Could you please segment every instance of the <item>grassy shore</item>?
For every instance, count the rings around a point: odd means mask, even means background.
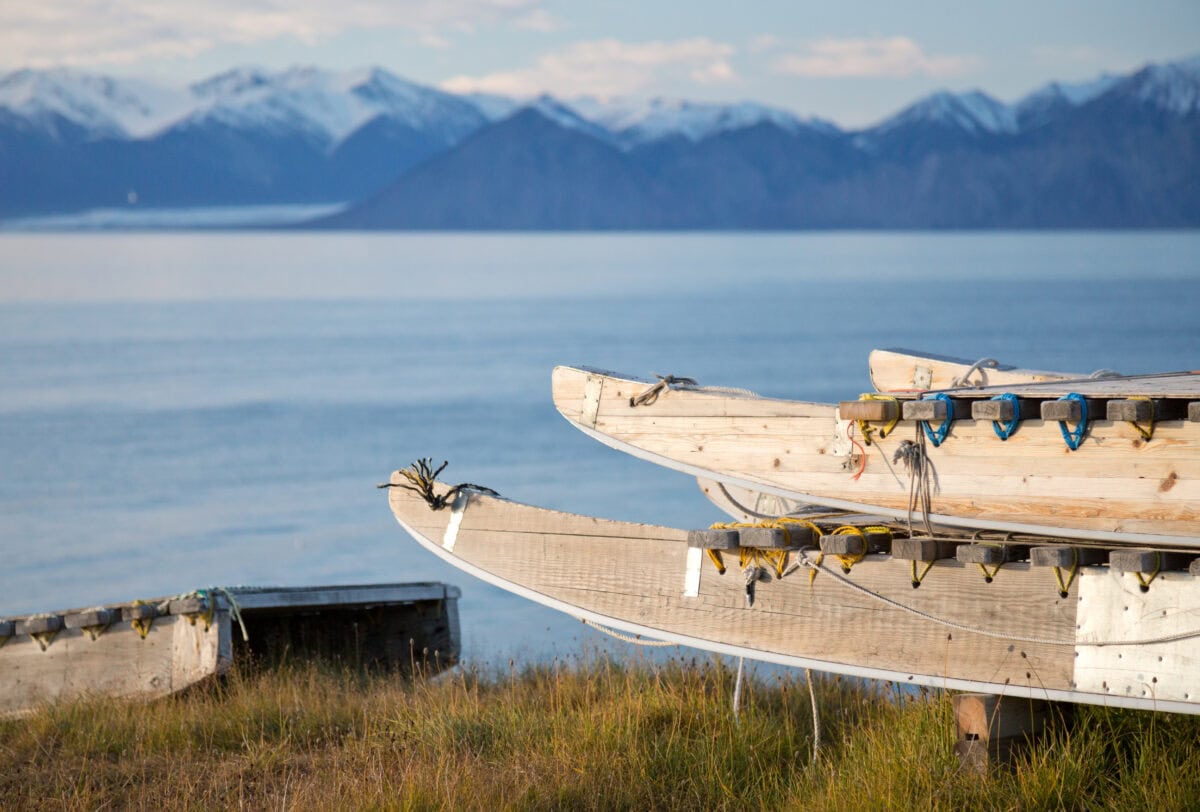
[[[834,678],[817,680],[823,745],[814,763],[810,700],[804,680],[773,676],[748,684],[738,724],[729,712],[734,673],[717,661],[684,659],[655,664],[598,658],[586,664],[481,672],[463,668],[431,679],[366,676],[315,665],[232,675],[222,683],[144,706],[97,700],[47,708],[25,719],[0,722],[0,808],[399,809],[453,808],[676,809],[1195,809],[1200,800],[1200,718],[1080,707],[1074,727],[1056,734],[1010,768],[981,777],[961,772],[952,753],[953,727],[949,697],[937,693],[907,696]]]

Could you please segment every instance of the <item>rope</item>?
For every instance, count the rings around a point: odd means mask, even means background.
[[[890,528],[882,526],[869,526],[862,528],[851,525],[844,525],[835,529],[831,535],[858,535],[862,541],[862,549],[860,553],[854,554],[836,554],[838,559],[842,566],[843,572],[849,573],[854,565],[865,558],[868,552],[867,532],[877,533],[882,532],[887,534],[890,540],[892,534]]]
[[[915,559],[910,562],[911,566],[911,584],[913,589],[918,589],[925,577],[934,565],[934,561],[927,562],[923,570],[918,575],[917,568],[917,562]]]
[[[919,426],[915,430],[915,440],[911,441],[907,440],[900,443],[893,456],[893,463],[903,463],[909,474],[909,495],[906,516],[907,527],[909,536],[913,536],[912,511],[919,509],[927,535],[933,536],[933,529],[930,519],[932,486],[925,446],[925,435]]]
[[[432,458],[417,459],[409,468],[400,469],[399,473],[403,475],[410,484],[396,483],[382,483],[376,486],[381,489],[397,487],[417,493],[423,498],[431,510],[438,511],[450,504],[461,490],[472,490],[494,496],[500,496],[497,492],[489,488],[471,483],[461,483],[450,488],[446,493],[439,495],[434,492],[436,478],[449,464],[445,460],[435,471],[432,467]]]
[[[1019,424],[1020,416],[1020,401],[1016,394],[1006,393],[990,398],[994,401],[1006,401],[1012,404],[1013,415],[1011,419],[1007,421],[992,420],[992,425],[994,432],[1000,440],[1005,441],[1016,431]]]
[[[926,397],[925,400],[937,400],[946,403],[946,415],[938,429],[932,429],[928,421],[919,421],[929,441],[933,443],[934,447],[938,447],[945,439],[949,431],[954,415],[954,407],[952,399],[947,394],[937,393]]]
[[[1100,647],[1115,646],[1138,646],[1159,644],[1200,637],[1200,629],[1157,637],[1128,640],[1085,641],[1018,635],[981,628],[951,620],[912,607],[873,591],[824,566],[817,560],[810,559],[802,553],[799,560],[803,566],[824,571],[841,584],[887,605],[928,621],[957,630],[1008,641],[1047,645]]]
[[[1144,427],[1138,421],[1128,421],[1138,432],[1147,443],[1152,439],[1155,425],[1155,413],[1154,400],[1148,396],[1129,396],[1128,399],[1133,400],[1144,401],[1148,403],[1150,408],[1150,417],[1148,421],[1148,425]]]
[[[805,668],[805,676],[809,691],[812,710],[813,722],[813,743],[812,764],[817,762],[821,745],[821,729],[817,702],[811,669]]]
[[[996,359],[986,357],[978,360],[971,365],[962,375],[954,378],[949,388],[956,388],[970,386],[974,388],[980,388],[985,385],[984,376],[982,373],[982,368],[999,368],[999,363]],[[969,381],[970,376],[977,371],[981,372],[979,384],[971,384]]]
[[[1079,563],[1078,549],[1072,545],[1072,563],[1067,580],[1064,582],[1061,572],[1061,567],[1057,566],[1052,568],[1060,589],[1059,593],[1061,598],[1067,598],[1069,595],[1069,588],[1078,573]]]
[[[804,521],[802,513],[812,517],[824,518],[842,515],[845,511],[833,511],[817,506],[805,506],[798,510],[787,514],[775,515],[762,513],[748,507],[742,503],[720,482],[715,482],[723,496],[739,511],[753,517],[763,520],[797,520]]]
[[[655,374],[659,381],[635,397],[631,397],[629,402],[630,408],[645,405],[651,405],[656,402],[662,392],[675,387],[688,388],[697,386],[697,382],[693,378],[677,377],[669,374],[664,376]]]
[[[1073,430],[1068,430],[1067,421],[1063,420],[1058,421],[1059,427],[1065,442],[1070,450],[1077,450],[1081,444],[1088,420],[1087,402],[1083,395],[1076,393],[1070,393],[1057,400],[1071,400],[1080,403],[1080,419]]]
[[[744,658],[738,657],[738,667],[732,700],[732,706],[734,721],[736,725],[740,725],[739,710],[743,682],[744,666]]]
[[[726,568],[720,551],[710,548],[706,548],[706,553],[716,568],[719,575],[724,575]]]
[[[615,630],[582,617],[579,618],[582,623],[614,638],[631,644],[649,647],[663,647],[681,645],[670,641],[663,641],[647,640],[637,636],[626,635]]]
[[[1135,573],[1137,579],[1139,583],[1140,589],[1144,593],[1149,591],[1149,586],[1161,571],[1162,557],[1161,551],[1155,551],[1155,567],[1147,580],[1142,572]]]
[[[894,416],[888,421],[885,426],[879,429],[879,438],[883,439],[893,430],[899,421],[901,408],[898,399],[892,396],[873,393],[862,393],[859,398],[860,402],[869,400],[891,402],[896,405]],[[857,423],[866,445],[871,445],[871,434],[874,430],[866,420],[858,420]]]

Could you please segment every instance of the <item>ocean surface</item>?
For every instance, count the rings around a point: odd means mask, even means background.
[[[587,364],[645,376],[670,373],[782,397],[827,401],[852,398],[870,388],[865,358],[874,347],[908,347],[974,359],[987,355],[1024,366],[1086,372],[1105,367],[1129,373],[1200,368],[1200,232],[908,234],[904,233],[579,235],[156,233],[0,234],[0,617],[237,584],[315,584],[439,580],[459,585],[466,657],[478,661],[570,655],[600,639],[577,621],[480,583],[425,552],[398,528],[376,483],[420,456],[449,460],[448,480],[478,482],[518,501],[611,518],[699,528],[722,518],[689,479],[602,447],[561,420],[550,401],[550,371],[556,363]]]

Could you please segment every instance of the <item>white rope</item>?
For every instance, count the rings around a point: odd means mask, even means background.
[[[815,764],[817,762],[821,745],[821,732],[819,715],[817,702],[811,669],[805,668],[805,674],[811,701],[813,724],[813,749],[811,762]]]
[[[651,647],[661,647],[681,645],[670,641],[663,641],[647,640],[637,636],[626,635],[615,630],[589,620],[586,618],[580,617],[579,619],[582,623],[608,635],[625,642],[637,645]]]
[[[1200,636],[1200,629],[1160,637],[1129,640],[1090,641],[1073,639],[1069,640],[1009,634],[971,626],[934,615],[903,604],[851,581],[839,573],[807,557],[806,550],[800,553],[798,564],[827,574],[839,583],[885,604],[934,623],[958,630],[1004,640],[1047,645],[1100,647],[1113,646],[1136,646],[1166,643]]]

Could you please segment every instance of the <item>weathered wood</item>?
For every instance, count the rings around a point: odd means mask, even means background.
[[[15,632],[15,623],[11,621],[0,621],[0,638],[8,638],[13,636]]]
[[[1049,567],[1070,568],[1074,566],[1098,566],[1107,562],[1108,554],[1105,550],[1069,545],[1048,545],[1033,547],[1030,552],[1030,561],[1034,567]]]
[[[971,543],[959,545],[955,551],[956,558],[960,563],[969,564],[998,565],[1027,558],[1028,548],[1020,545],[1004,544]]]
[[[193,615],[207,612],[210,607],[210,603],[208,599],[200,596],[190,596],[171,600],[168,604],[168,613],[174,615]]]
[[[86,628],[109,625],[120,618],[120,612],[112,609],[104,608],[99,608],[80,612],[64,614],[64,624],[68,629]]]
[[[1107,401],[1106,414],[1107,419],[1111,421],[1142,422],[1148,422],[1155,416],[1154,404],[1147,400],[1117,399]]]
[[[1075,423],[1081,419],[1082,411],[1080,402],[1075,400],[1051,400],[1042,402],[1040,406],[1040,417],[1046,421],[1064,421]]]
[[[1068,721],[1071,715],[1070,706],[1046,701],[975,693],[953,695],[952,703],[956,727],[955,751],[964,769],[983,774],[993,765],[1002,766],[1009,764],[1017,754],[1042,737],[1056,724]]]
[[[703,549],[734,550],[740,546],[740,540],[738,531],[733,529],[707,529],[703,530],[689,530],[687,540],[689,546]]]
[[[1190,575],[1200,577],[1200,558],[1195,558],[1191,563],[1188,570]],[[0,636],[2,636],[1,632]]]
[[[794,541],[790,531],[780,528],[766,528],[752,527],[752,528],[739,528],[740,545],[743,547],[763,549],[787,549],[801,546],[798,539]],[[807,528],[797,528],[798,532],[803,532]]]
[[[869,555],[844,575],[833,561],[817,565],[815,551],[792,556],[784,575],[757,582],[753,605],[747,605],[744,581],[735,570],[720,576],[711,565],[688,569],[698,550],[687,547],[686,532],[549,511],[487,496],[472,497],[454,509],[458,537],[452,551],[440,543],[452,515],[430,512],[416,495],[393,488],[388,497],[396,517],[427,549],[505,589],[621,631],[784,664],[932,686],[1200,713],[1200,684],[1193,658],[1200,657],[1200,640],[1180,635],[1200,612],[1200,592],[1174,589],[1195,584],[1190,575],[1162,573],[1148,595],[1131,589],[1105,567],[1083,568],[1061,597],[1044,571],[1033,572],[1028,562],[1013,562],[989,585],[975,569],[953,560],[939,561],[924,571],[920,589],[912,589],[910,562]],[[1141,674],[1158,680],[1156,696],[1107,691],[1097,682],[1085,690],[1077,688],[1076,652],[1106,637],[1092,629],[1081,642],[1081,597],[1087,595],[1092,603],[1116,603],[1130,626],[1111,630],[1124,639],[1155,635],[1165,628],[1179,639],[1147,650],[1164,661],[1144,664]],[[1113,584],[1121,588],[1120,597],[1096,598]],[[1131,657],[1128,647],[1118,645],[1112,653]],[[1161,626],[1156,607],[1169,608]],[[683,588],[693,574],[694,590]],[[811,565],[821,567],[810,580]]]
[[[15,633],[19,635],[31,635],[57,632],[63,628],[63,617],[56,615],[48,615],[50,616],[32,617],[16,621]]]
[[[858,401],[843,401],[838,404],[839,413],[842,420],[849,420],[875,422],[890,422],[898,416],[898,405],[896,401],[890,400],[862,400]]]
[[[1200,422],[1200,401],[1193,401],[1188,403],[1187,410],[1188,420],[1191,422]]]
[[[1109,564],[1112,569],[1122,572],[1149,573],[1157,571],[1182,570],[1187,568],[1191,557],[1186,554],[1140,548],[1128,548],[1109,552]]]
[[[969,385],[998,385],[1055,380],[1066,380],[1087,377],[1082,374],[1023,369],[1006,364],[982,365],[973,370],[974,360],[951,357],[894,348],[872,350],[868,359],[872,385],[880,392],[908,392],[951,388],[970,370]]]
[[[971,402],[971,414],[974,419],[979,420],[999,421],[1003,422],[1012,420],[1014,415],[1014,406],[1011,400],[989,400],[976,400]]]
[[[899,538],[892,541],[892,557],[907,561],[929,562],[945,559],[952,559],[956,557],[957,544],[940,540],[921,538]]]
[[[819,542],[821,551],[828,555],[864,555],[869,553],[888,552],[892,536],[887,532],[863,530],[862,536],[856,533],[838,534],[826,534],[821,536]]]
[[[1058,424],[1032,417],[1004,443],[997,439],[990,420],[956,421],[953,441],[926,450],[937,480],[932,492],[931,514],[933,523],[1140,546],[1200,545],[1200,424],[1176,420],[1157,422],[1153,441],[1148,443],[1125,421],[1089,420],[1087,434],[1078,452],[1066,453]],[[724,397],[713,391],[678,390],[650,407],[634,409],[610,395],[609,390],[634,390],[634,384],[612,377],[605,384],[593,436],[614,447],[696,476],[711,474],[737,486],[771,491],[787,500],[904,520],[909,515],[910,473],[892,461],[902,442],[911,440],[911,431],[896,431],[883,438],[875,431],[871,446],[863,446],[854,423],[841,419],[835,406],[760,398]],[[577,412],[587,372],[559,367],[554,374],[554,399],[565,417]]]
[[[947,401],[939,399],[905,401],[902,405],[903,420],[918,421],[933,421],[940,422],[946,419],[948,411],[957,411],[956,407],[948,408]]]
[[[126,621],[140,621],[152,619],[159,617],[161,613],[158,604],[154,603],[143,603],[123,607],[121,611],[122,619]]]

